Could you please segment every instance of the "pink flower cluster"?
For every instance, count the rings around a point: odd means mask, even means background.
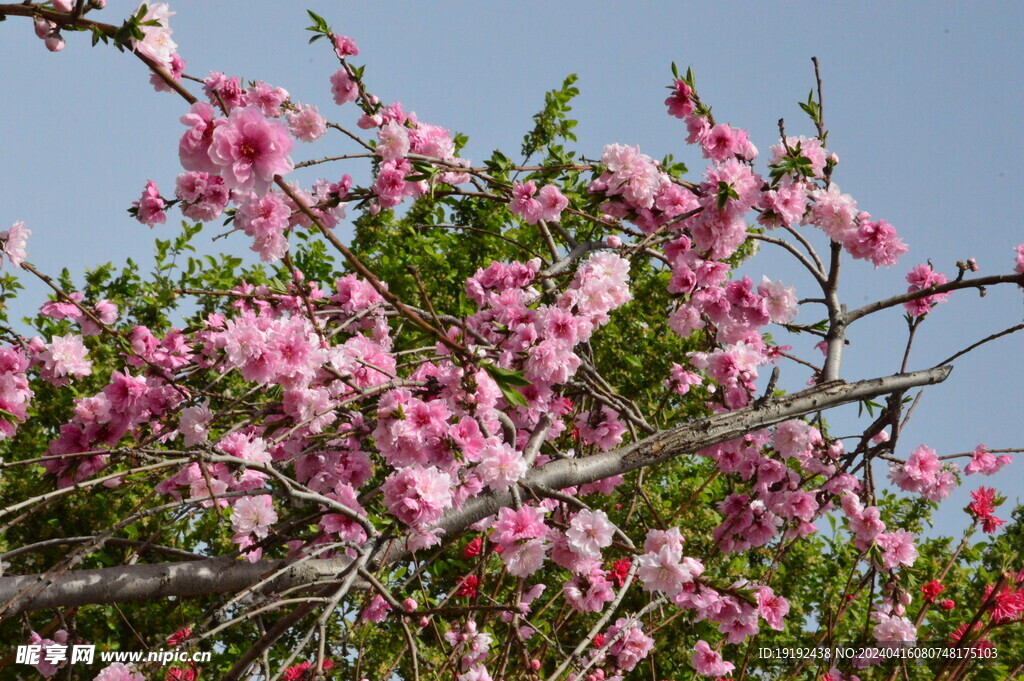
[[[907,292],[912,293],[947,283],[948,279],[943,273],[934,271],[930,264],[923,264],[915,267],[907,274],[906,279],[910,285]],[[950,293],[938,293],[904,303],[904,307],[911,316],[918,317],[928,314],[934,306],[948,299]]]
[[[0,417],[0,441],[14,436],[18,424],[26,420],[28,407],[34,394],[29,385],[27,373],[30,361],[22,349],[11,346],[2,346],[0,350],[0,408],[5,414]]]
[[[890,463],[890,480],[902,490],[920,494],[931,501],[938,501],[949,496],[957,484],[956,475],[957,470],[955,466],[948,466],[944,469],[935,451],[922,444],[912,452],[905,464]]]
[[[548,222],[559,222],[562,213],[568,206],[568,200],[555,185],[544,185],[538,192],[535,182],[531,180],[525,183],[514,183],[512,191],[513,198],[509,205],[511,212],[521,218],[529,224],[535,224],[542,220]]]
[[[292,171],[293,165],[289,155],[294,145],[286,127],[280,122],[267,117],[259,106],[234,106],[227,118],[215,118],[214,108],[205,102],[193,104],[190,113],[182,117],[181,122],[189,128],[179,142],[179,153],[182,165],[186,170],[209,173],[220,177],[228,189],[265,194],[276,175],[284,175]]]
[[[965,467],[964,471],[966,475],[971,475],[976,473],[980,473],[986,475],[993,475],[1012,461],[1012,457],[1007,454],[1003,454],[996,456],[989,451],[983,444],[979,444],[972,453],[970,462]]]

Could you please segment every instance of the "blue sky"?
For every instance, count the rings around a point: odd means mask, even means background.
[[[905,290],[905,271],[931,257],[937,268],[955,275],[954,261],[975,256],[986,274],[1009,272],[1013,246],[1023,241],[1021,175],[1024,138],[1018,122],[1024,99],[1024,9],[1020,4],[821,3],[515,2],[294,2],[174,1],[173,35],[192,75],[215,70],[280,85],[341,123],[354,123],[355,109],[339,109],[332,104],[327,79],[337,65],[324,43],[306,47],[307,6],[359,43],[369,87],[385,101],[400,100],[422,119],[470,135],[466,156],[479,161],[497,146],[512,157],[547,91],[572,72],[578,74],[579,151],[595,157],[607,142],[636,144],[655,158],[671,152],[699,175],[701,160],[683,143],[684,125],[663,113],[670,62],[694,67],[699,91],[719,119],[747,129],[763,153],[775,140],[780,116],[790,134],[813,133],[796,105],[814,84],[810,56],[820,58],[825,78],[825,116],[832,148],[841,160],[833,179],[867,211],[894,224],[912,249],[894,269],[876,271],[860,261],[846,266],[842,295],[851,307]],[[150,231],[124,213],[150,177],[169,193],[178,170],[176,148],[184,102],[170,95],[154,93],[139,61],[108,48],[90,48],[87,35],[68,35],[65,52],[49,55],[23,18],[0,24],[0,104],[6,136],[0,163],[0,227],[24,219],[33,231],[29,258],[44,271],[72,270],[130,256],[147,268],[154,234],[171,235],[169,226]],[[925,442],[944,454],[968,451],[981,441],[994,447],[1022,446],[1022,339],[1014,335],[964,359],[944,386],[927,392],[903,437],[899,455]],[[934,312],[920,331],[910,367],[926,367],[980,338],[1021,321],[1021,292],[1005,287],[982,298],[967,291]],[[849,380],[896,371],[906,335],[900,312],[890,311],[852,327],[845,374]],[[967,491],[990,482],[1014,499],[1024,479],[1024,459],[995,480],[970,477],[939,514],[943,525],[961,527]],[[782,278],[808,292],[809,281],[786,260],[766,252],[743,270],[754,277]],[[136,4],[111,0],[97,18],[117,24]],[[334,147],[298,148],[295,159],[354,150],[339,138]],[[33,284],[17,309],[24,314],[43,301],[44,291]],[[807,376],[792,369],[783,376],[785,387],[796,390]],[[846,432],[855,425],[849,411],[832,419],[836,430]],[[232,238],[225,246],[237,253],[248,252],[242,238]],[[334,167],[332,176],[360,168]]]

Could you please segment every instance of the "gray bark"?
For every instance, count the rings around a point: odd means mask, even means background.
[[[849,383],[838,381],[814,387],[756,406],[717,415],[658,432],[645,439],[610,452],[578,459],[559,459],[529,472],[520,483],[524,486],[538,485],[556,490],[581,485],[656,464],[740,437],[744,434],[814,412],[907,389],[944,382],[953,367],[945,366],[921,371]],[[285,560],[264,560],[253,563],[222,557],[211,559],[72,571],[62,574],[0,577],[0,612],[5,617],[23,612],[52,608],[135,601],[193,597],[242,591],[288,565]],[[347,559],[316,559],[293,566],[259,590],[268,594],[335,577],[347,566]],[[512,503],[512,492],[485,494],[468,501],[461,509],[447,513],[439,524],[448,538]],[[389,550],[370,564],[393,563],[408,556],[391,545]]]

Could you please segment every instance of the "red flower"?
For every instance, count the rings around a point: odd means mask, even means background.
[[[605,641],[605,635],[600,633],[594,637],[593,642],[594,647],[600,648],[604,645]]]
[[[479,584],[479,580],[478,576],[474,574],[470,574],[461,581],[456,593],[459,596],[471,598],[476,596]]]
[[[954,600],[950,599],[945,599],[939,603],[940,607],[944,610],[952,610],[956,605]]]
[[[483,542],[482,537],[478,536],[466,544],[466,545],[463,549],[462,555],[463,559],[467,560],[480,554],[482,550],[482,546]]]
[[[922,586],[921,591],[925,600],[931,603],[935,601],[935,598],[946,588],[936,579],[933,580]]]
[[[611,572],[612,577],[615,579],[619,587],[622,588],[631,567],[631,560],[627,558],[624,558],[616,561],[613,565]]]
[[[192,631],[188,625],[174,632],[167,640],[167,644],[170,646],[175,646],[185,640],[191,635]]]
[[[1003,502],[1003,498],[999,497],[994,489],[985,487],[980,487],[971,493],[973,500],[968,506],[968,511],[981,521],[983,531],[987,533],[994,533],[1005,521],[993,515],[994,508]]]

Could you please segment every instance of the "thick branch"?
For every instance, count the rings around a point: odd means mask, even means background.
[[[613,451],[580,459],[561,459],[531,471],[524,480],[525,485],[540,485],[556,490],[592,482],[663,462],[802,415],[915,387],[940,383],[946,379],[952,367],[944,366],[916,372],[866,380],[853,383],[834,382],[785,396],[759,407],[749,407],[664,430],[641,441]],[[286,560],[268,560],[251,563],[225,558],[75,571],[57,576],[31,575],[0,578],[0,603],[11,603],[4,616],[35,610],[91,604],[189,597],[238,591],[251,586],[273,572],[285,568]],[[272,592],[333,578],[343,571],[349,562],[345,559],[308,560],[287,570],[263,589]],[[476,497],[457,511],[450,512],[439,523],[449,537],[457,534],[472,524],[513,503],[511,492]],[[398,562],[409,554],[392,550],[389,555],[375,557],[373,564]],[[34,596],[24,597],[19,594],[43,580],[50,583]]]

